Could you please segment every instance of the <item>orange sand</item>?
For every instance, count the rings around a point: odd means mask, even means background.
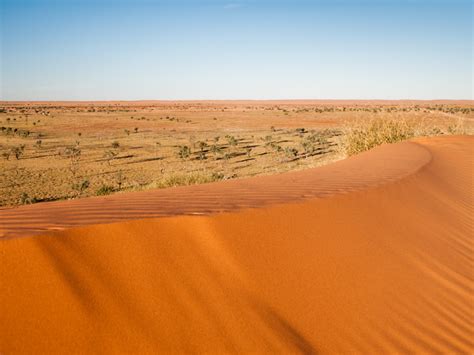
[[[473,149],[474,137],[440,137],[386,146],[330,166],[296,173],[183,188],[47,204],[0,210],[1,242],[0,325],[2,353],[177,352],[303,352],[307,353],[474,352],[474,316]],[[207,216],[175,216],[124,221],[129,212],[133,218],[228,211]],[[49,231],[69,226],[83,226],[56,232]],[[243,207],[261,208],[236,210]]]

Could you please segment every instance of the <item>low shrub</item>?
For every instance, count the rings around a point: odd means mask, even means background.
[[[31,197],[26,193],[25,192],[20,196],[20,200],[19,203],[23,205],[26,204],[30,204],[37,203],[38,201],[36,197]]]
[[[96,191],[96,195],[99,196],[101,196],[108,195],[114,192],[114,188],[112,186],[108,185],[103,185]]]

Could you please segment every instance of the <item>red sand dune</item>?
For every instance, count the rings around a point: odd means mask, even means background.
[[[474,327],[473,142],[473,137],[439,137],[381,147],[333,165],[301,172],[198,186],[45,204],[0,210],[1,242],[0,324],[2,353],[177,352],[241,353],[312,352],[334,353],[441,352],[469,353],[474,351]],[[205,216],[173,216],[196,213],[207,214],[221,211]]]

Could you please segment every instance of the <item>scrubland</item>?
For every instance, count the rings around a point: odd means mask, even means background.
[[[225,101],[219,102],[94,102],[46,103],[0,102],[0,206],[8,206],[140,190],[204,183],[221,180],[273,174],[323,165],[372,148],[383,143],[392,143],[420,136],[455,134],[472,134],[474,130],[474,104],[469,101],[459,102],[359,101]]]

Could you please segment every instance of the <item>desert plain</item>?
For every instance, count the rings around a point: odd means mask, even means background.
[[[0,207],[101,195],[123,192],[168,187],[271,174],[314,167],[342,159],[348,155],[344,143],[350,129],[374,120],[409,122],[415,124],[411,129],[418,135],[437,135],[470,132],[474,131],[474,105],[467,101],[262,101],[170,102],[162,101],[112,102],[4,102],[0,104]]]
[[[348,353],[472,353],[474,349],[474,243],[474,136],[474,102],[468,101],[203,101],[187,102],[2,102],[0,117],[0,197],[1,278],[0,289],[1,353]]]

